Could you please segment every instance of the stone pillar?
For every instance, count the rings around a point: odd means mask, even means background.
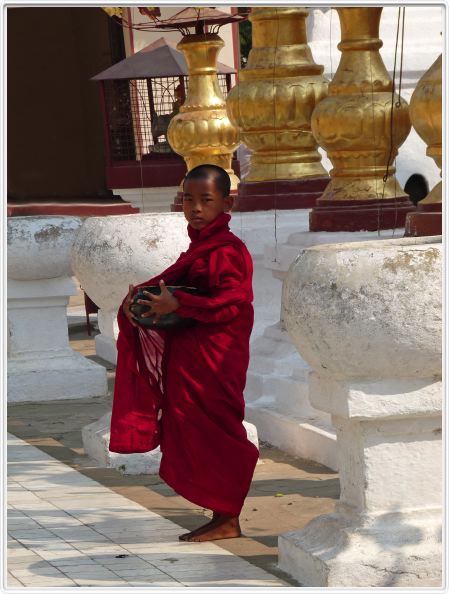
[[[328,587],[441,586],[441,474],[441,412],[442,400],[441,377],[441,277],[442,249],[441,238],[406,238],[386,241],[318,246],[302,252],[290,269],[283,292],[283,319],[297,349],[313,370],[309,381],[312,406],[332,415],[337,434],[341,495],[335,513],[314,518],[303,530],[281,535],[279,539],[279,565],[305,586]]]
[[[246,407],[246,418],[257,425],[260,438],[291,454],[316,461],[333,469],[338,470],[335,442],[336,437],[329,413],[316,409],[309,401],[309,366],[299,354],[286,331],[283,320],[278,313],[278,318],[272,317],[252,343],[251,356],[245,393]],[[374,232],[365,231],[355,232],[309,232],[309,211],[305,209],[293,211],[283,211],[277,215],[279,228],[283,233],[278,233],[279,246],[265,245],[263,263],[266,273],[270,272],[272,277],[271,299],[270,305],[272,312],[280,311],[280,283],[284,282],[291,264],[304,249],[316,245],[349,242],[378,241],[403,236],[403,229]],[[266,240],[272,232],[269,221],[259,235]],[[264,276],[264,284],[258,290],[264,294],[268,281]],[[279,294],[275,294],[272,284],[279,281]],[[264,213],[256,213],[252,216],[261,217]],[[259,276],[255,267],[255,279]],[[256,307],[256,320],[259,313]]]
[[[101,366],[87,359],[69,347],[66,309],[70,296],[77,294],[77,288],[71,277],[70,254],[71,247],[82,222],[80,218],[57,216],[9,217],[8,227],[8,402],[25,402],[98,396],[107,394],[106,370]]]
[[[104,217],[93,217],[86,219],[75,240],[72,252],[72,263],[73,269],[83,288],[92,300],[99,306],[98,319],[100,334],[95,337],[97,355],[112,363],[116,363],[116,340],[118,333],[116,317],[118,309],[128,291],[129,284],[138,284],[156,275],[175,261],[181,252],[187,248],[189,241],[186,229],[187,224],[182,213],[151,213],[145,214]]]
[[[182,213],[154,213],[146,214],[106,217],[94,217],[86,219],[78,234],[72,250],[72,262],[73,268],[84,289],[99,307],[98,318],[100,334],[95,337],[97,355],[115,364],[117,356],[116,343],[118,332],[116,317],[119,306],[127,293],[129,284],[138,284],[156,275],[175,261],[181,252],[188,247],[187,223]],[[120,454],[109,452],[110,426],[111,411],[98,420],[82,428],[83,445],[86,452],[99,466],[115,468],[126,474],[153,474],[158,472],[161,455],[159,448],[154,451],[140,454]]]
[[[433,158],[440,170],[441,176],[442,160],[442,55],[440,55],[420,80],[412,96],[410,106],[410,113],[413,126],[428,146],[427,155]],[[422,236],[439,235],[442,231],[442,181],[440,181],[424,199],[418,203],[417,212],[407,215],[406,224],[406,236]]]
[[[234,210],[247,211],[278,209],[311,208],[330,180],[322,165],[317,144],[311,132],[310,120],[314,107],[327,94],[327,81],[323,76],[323,66],[315,64],[308,44],[305,21],[309,11],[303,8],[293,8],[253,7],[249,18],[252,23],[252,46],[247,65],[240,73],[239,82],[230,92],[227,99],[227,108],[232,123],[240,128],[242,140],[252,151],[249,172],[238,188],[238,199]]]
[[[382,8],[351,8],[337,8],[341,29],[341,41],[338,46],[342,53],[338,68],[328,88],[328,97],[319,102],[312,115],[312,131],[319,145],[326,150],[334,168],[330,171],[331,180],[310,215],[310,231],[371,231],[404,227],[405,215],[415,209],[395,178],[394,160],[410,129],[407,103],[396,95],[392,98],[392,81],[386,69],[379,52],[382,42],[379,38],[379,26]]]

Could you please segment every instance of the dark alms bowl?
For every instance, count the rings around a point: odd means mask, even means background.
[[[169,314],[162,315],[158,322],[154,323],[154,315],[142,318],[141,315],[149,311],[149,307],[137,302],[139,299],[148,300],[148,297],[143,293],[145,291],[155,295],[160,295],[161,291],[159,284],[139,287],[129,308],[134,315],[137,323],[142,326],[155,329],[176,329],[191,326],[196,321],[191,318],[184,318],[173,312]],[[172,293],[177,290],[185,292],[194,295],[201,295],[200,291],[196,288],[183,286],[167,286],[166,288]]]

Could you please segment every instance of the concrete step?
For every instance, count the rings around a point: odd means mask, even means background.
[[[276,403],[276,408],[283,411],[286,414],[298,414],[301,416],[315,416],[316,412],[310,405],[308,395],[308,383],[307,378],[299,379],[295,378],[290,375],[282,375],[277,373],[265,374],[249,371],[247,375],[247,380],[245,392],[245,401],[252,402],[264,398],[269,398],[270,402]]]
[[[301,417],[281,414],[273,408],[259,406],[249,403],[246,407],[246,419],[256,425],[259,439],[266,441],[286,452],[299,457],[316,461],[334,470],[338,470],[336,440],[336,435],[333,427],[319,418]]]
[[[287,331],[281,327],[280,322],[276,323],[276,324],[269,326],[265,329],[264,336],[274,340],[286,342],[292,344],[289,335]]]
[[[299,356],[294,346],[287,340],[283,340],[271,337],[266,335],[266,328],[264,334],[255,340],[252,345],[252,352],[260,356],[279,357],[290,356],[294,353]]]
[[[295,351],[289,355],[279,356],[275,354],[267,355],[252,351],[249,367],[249,372],[264,375],[272,375],[288,377],[294,377],[302,381],[307,380],[310,369],[304,363],[299,357]]]
[[[272,395],[274,400],[276,409],[287,415],[294,415],[302,417],[314,417],[316,412],[309,403],[309,388],[308,383],[294,380],[290,378],[273,376],[266,379],[264,383],[264,395]]]
[[[245,401],[249,402],[263,396],[264,392],[264,383],[265,377],[261,374],[249,372],[247,374],[245,391],[244,393]]]
[[[253,355],[252,353],[250,360],[248,371],[248,375],[251,373],[255,375],[265,376],[273,373],[276,367],[276,361],[265,356]]]

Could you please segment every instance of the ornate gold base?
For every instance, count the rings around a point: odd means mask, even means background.
[[[404,227],[407,214],[414,211],[415,207],[410,201],[407,195],[391,199],[375,200],[318,200],[316,207],[310,212],[309,225],[310,231],[326,231],[330,232],[341,231],[349,232],[358,231],[374,231],[386,229],[392,229]]]
[[[182,212],[183,210],[182,204],[183,202],[183,194],[181,191],[177,191],[179,192],[175,195],[173,202],[170,207],[171,212]],[[237,197],[237,190],[235,190],[231,189],[230,194],[232,196]]]
[[[233,211],[244,212],[259,211],[277,209],[281,210],[292,209],[301,209],[310,208],[314,206],[317,200],[322,194],[330,180],[326,175],[322,177],[291,180],[275,180],[259,182],[241,182],[238,187],[238,196]]]
[[[418,204],[417,211],[413,213],[408,214],[406,218],[404,237],[412,237],[433,236],[442,234],[442,203],[433,203],[431,204]]]

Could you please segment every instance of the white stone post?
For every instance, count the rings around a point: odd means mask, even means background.
[[[442,244],[438,238],[417,238],[320,246],[304,250],[292,265],[284,286],[283,319],[297,349],[313,370],[310,380],[310,398],[313,406],[330,414],[337,431],[341,494],[335,513],[316,517],[301,531],[279,536],[279,565],[305,586],[325,587],[436,586],[441,585],[441,408],[442,404],[441,381],[441,278]]]
[[[11,217],[8,221],[8,402],[23,402],[86,397],[107,394],[106,370],[101,366],[87,359],[69,347],[66,309],[70,296],[77,294],[77,289],[71,277],[70,250],[82,220],[75,217],[49,216],[33,216],[29,217]]]
[[[116,362],[116,341],[118,333],[116,317],[119,306],[127,293],[129,284],[138,284],[154,276],[172,264],[183,250],[188,247],[189,239],[186,230],[187,224],[182,213],[154,213],[144,214],[93,217],[86,219],[76,238],[72,252],[72,263],[73,269],[84,290],[99,307],[98,320],[100,334],[95,337],[97,355],[112,363]]]
[[[182,213],[143,214],[86,218],[72,249],[72,266],[83,288],[92,300],[99,306],[98,319],[100,334],[95,337],[97,355],[115,364],[117,356],[116,345],[118,330],[116,317],[119,306],[127,293],[129,284],[137,285],[158,274],[175,261],[181,252],[187,250],[189,239],[186,231],[187,223]],[[82,428],[84,450],[100,466],[115,468],[126,474],[153,474],[158,472],[161,455],[159,448],[151,452],[136,454],[118,454],[109,451],[111,411],[94,422]]]
[[[299,354],[292,342],[278,313],[277,322],[266,325],[252,345],[251,358],[245,395],[247,405],[246,410],[247,418],[258,426],[259,437],[292,454],[318,462],[336,470],[338,466],[335,443],[336,437],[329,414],[312,406],[309,396],[309,366]],[[380,233],[367,231],[355,232],[308,232],[309,210],[278,212],[278,220],[288,219],[292,227],[297,227],[278,246],[266,245],[264,252],[264,263],[266,274],[272,275],[271,284],[285,281],[290,265],[303,250],[314,245],[347,242],[358,242],[403,236],[404,229],[386,230]],[[281,308],[279,295],[277,302],[272,299],[271,308],[275,315]],[[269,237],[272,221],[267,221],[265,237]]]

